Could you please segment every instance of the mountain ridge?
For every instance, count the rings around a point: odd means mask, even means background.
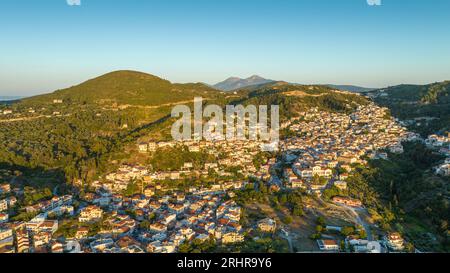
[[[261,77],[257,75],[253,75],[249,77],[244,79],[243,78],[235,77],[230,77],[225,80],[214,85],[212,86],[215,88],[219,90],[226,91],[231,91],[243,88],[250,86],[263,84],[273,82],[275,81],[267,79]]]
[[[245,88],[255,86],[259,86],[264,84],[280,82],[286,82],[284,81],[277,81],[263,78],[257,75],[254,75],[244,79],[239,77],[230,77],[223,81],[216,84],[210,86],[219,90],[226,91],[224,92],[234,91]],[[319,85],[328,86],[328,87],[343,91],[348,91],[358,93],[363,93],[372,91],[378,88],[371,88],[353,85],[348,85],[326,84],[311,84],[314,85]],[[295,85],[304,85],[299,83],[289,83]]]
[[[379,88],[371,88],[359,86],[353,85],[341,85],[331,84],[327,84],[327,86],[343,91],[348,91],[358,93],[363,93],[372,91],[377,89]]]
[[[424,136],[438,132],[444,132],[450,130],[450,81],[443,81],[424,85],[410,84],[403,84],[375,90],[369,92],[366,94],[378,104],[389,108],[393,116],[405,121],[410,129],[420,133]],[[423,120],[429,119],[425,122],[418,122],[414,120]]]
[[[174,83],[156,76],[142,72],[127,70],[119,70],[104,74],[81,83],[77,85],[55,91],[51,93],[36,96],[28,98],[22,100],[23,103],[41,103],[46,104],[51,103],[55,100],[62,100],[66,103],[94,103],[99,104],[108,103],[137,105],[141,104],[150,105],[156,105],[188,100],[197,96],[216,96],[220,91],[201,83],[190,83],[184,84]]]

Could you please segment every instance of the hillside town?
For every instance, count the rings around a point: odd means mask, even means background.
[[[182,146],[192,152],[205,152],[217,158],[216,162],[208,162],[195,169],[193,162],[185,162],[181,169],[168,171],[153,171],[150,166],[135,164],[125,164],[90,185],[91,190],[81,195],[53,195],[52,199],[40,201],[24,207],[17,208],[17,199],[21,197],[23,189],[14,186],[7,181],[0,183],[0,251],[4,253],[64,253],[175,253],[184,244],[194,241],[199,242],[213,241],[220,245],[242,244],[255,229],[263,233],[275,234],[282,231],[282,224],[269,217],[243,227],[241,220],[243,208],[232,199],[236,193],[246,188],[249,184],[262,182],[275,189],[290,190],[303,189],[308,194],[320,197],[324,190],[332,186],[344,189],[348,186],[346,180],[351,174],[352,165],[356,163],[364,165],[369,158],[388,158],[388,153],[403,153],[402,141],[417,140],[417,135],[409,132],[387,115],[387,109],[371,104],[358,107],[352,114],[326,112],[314,107],[281,126],[291,132],[279,145],[281,153],[279,157],[264,157],[259,164],[254,161],[261,152],[261,146],[266,144],[257,141],[177,142],[141,142],[136,144],[138,153],[150,155],[159,149]],[[399,233],[390,233],[378,241],[348,236],[342,243],[357,252],[378,253],[384,251],[402,251],[404,243]],[[176,181],[191,177],[208,179],[212,172],[217,174],[220,182],[188,187],[184,190],[169,188],[167,181]],[[336,239],[317,239],[317,246],[320,251],[343,252],[342,245]],[[362,200],[337,195],[331,202],[348,207],[359,208],[363,206]],[[33,216],[30,221],[14,221],[9,218],[9,212],[20,211]],[[124,193],[131,184],[136,184],[139,192],[128,196]],[[429,144],[445,143],[449,140],[433,137],[428,140]],[[230,171],[230,167],[237,167],[235,174]],[[450,162],[446,159],[447,169]]]
[[[438,135],[434,134],[429,136],[428,137],[425,141],[425,144],[431,148],[437,150],[440,154],[444,156],[445,158],[444,162],[440,165],[435,167],[435,172],[437,175],[441,175],[446,177],[450,176],[450,134],[449,132],[447,136]]]
[[[283,141],[281,145],[285,161],[293,165],[285,170],[286,186],[293,188],[305,188],[310,192],[320,195],[325,188],[334,185],[340,188],[346,188],[345,181],[352,169],[352,164],[366,164],[366,158],[378,158],[387,159],[387,152],[396,153],[403,153],[402,142],[415,140],[420,136],[410,133],[392,119],[387,117],[387,109],[372,104],[365,106],[360,106],[355,112],[350,115],[326,112],[322,112],[314,108],[301,114],[299,119],[295,119],[284,125],[296,135]]]

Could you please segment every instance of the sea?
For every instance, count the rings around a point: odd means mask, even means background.
[[[22,96],[0,96],[0,101],[12,101],[17,100],[23,98]]]

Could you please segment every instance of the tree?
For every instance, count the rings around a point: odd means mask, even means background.
[[[178,247],[178,251],[181,253],[190,253],[192,250],[191,244],[187,243],[189,242],[185,242]]]
[[[293,220],[292,217],[288,216],[285,216],[282,220],[283,223],[287,224],[291,224]]]
[[[367,234],[365,228],[364,230],[363,228],[359,230],[359,236],[361,239],[365,239],[367,238]]]
[[[415,248],[413,244],[409,242],[408,241],[405,245],[405,250],[410,253],[413,253],[415,250]]]
[[[294,205],[294,207],[292,211],[292,214],[295,216],[303,216],[304,214],[303,208],[302,207],[298,205]]]
[[[341,231],[341,234],[345,236],[348,236],[354,233],[355,231],[354,227],[348,226],[344,227],[343,227]]]
[[[325,219],[323,217],[319,216],[316,220],[316,223],[319,225],[324,226],[325,224]]]
[[[287,203],[287,195],[286,194],[282,194],[280,199],[280,203],[284,205],[285,204]]]
[[[317,233],[322,233],[323,229],[324,230],[323,226],[319,225],[317,225],[315,229]]]
[[[139,224],[139,225],[141,229],[149,229],[151,224],[149,221],[145,220],[143,221]]]
[[[334,186],[328,189],[325,189],[322,196],[324,200],[329,200],[333,197],[342,195],[340,189]]]

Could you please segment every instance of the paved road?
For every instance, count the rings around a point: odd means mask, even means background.
[[[335,204],[346,209],[352,213],[355,217],[356,222],[364,228],[366,232],[368,241],[372,241],[373,239],[373,237],[371,231],[371,225],[364,221],[362,215],[362,213],[367,213],[366,209],[362,208],[355,208],[351,207],[341,204]]]
[[[0,123],[5,123],[21,121],[28,121],[38,119],[45,117],[44,115],[38,115],[40,116],[26,117],[16,118],[6,119],[0,120]]]
[[[284,229],[283,228],[281,232],[280,230],[280,236],[288,241],[289,247],[289,249],[290,253],[294,253],[293,245],[292,240],[292,239],[289,232],[288,232]],[[286,233],[284,232],[285,230],[286,232]]]
[[[59,185],[56,185],[53,190],[53,194],[54,196],[58,195],[58,193]]]

